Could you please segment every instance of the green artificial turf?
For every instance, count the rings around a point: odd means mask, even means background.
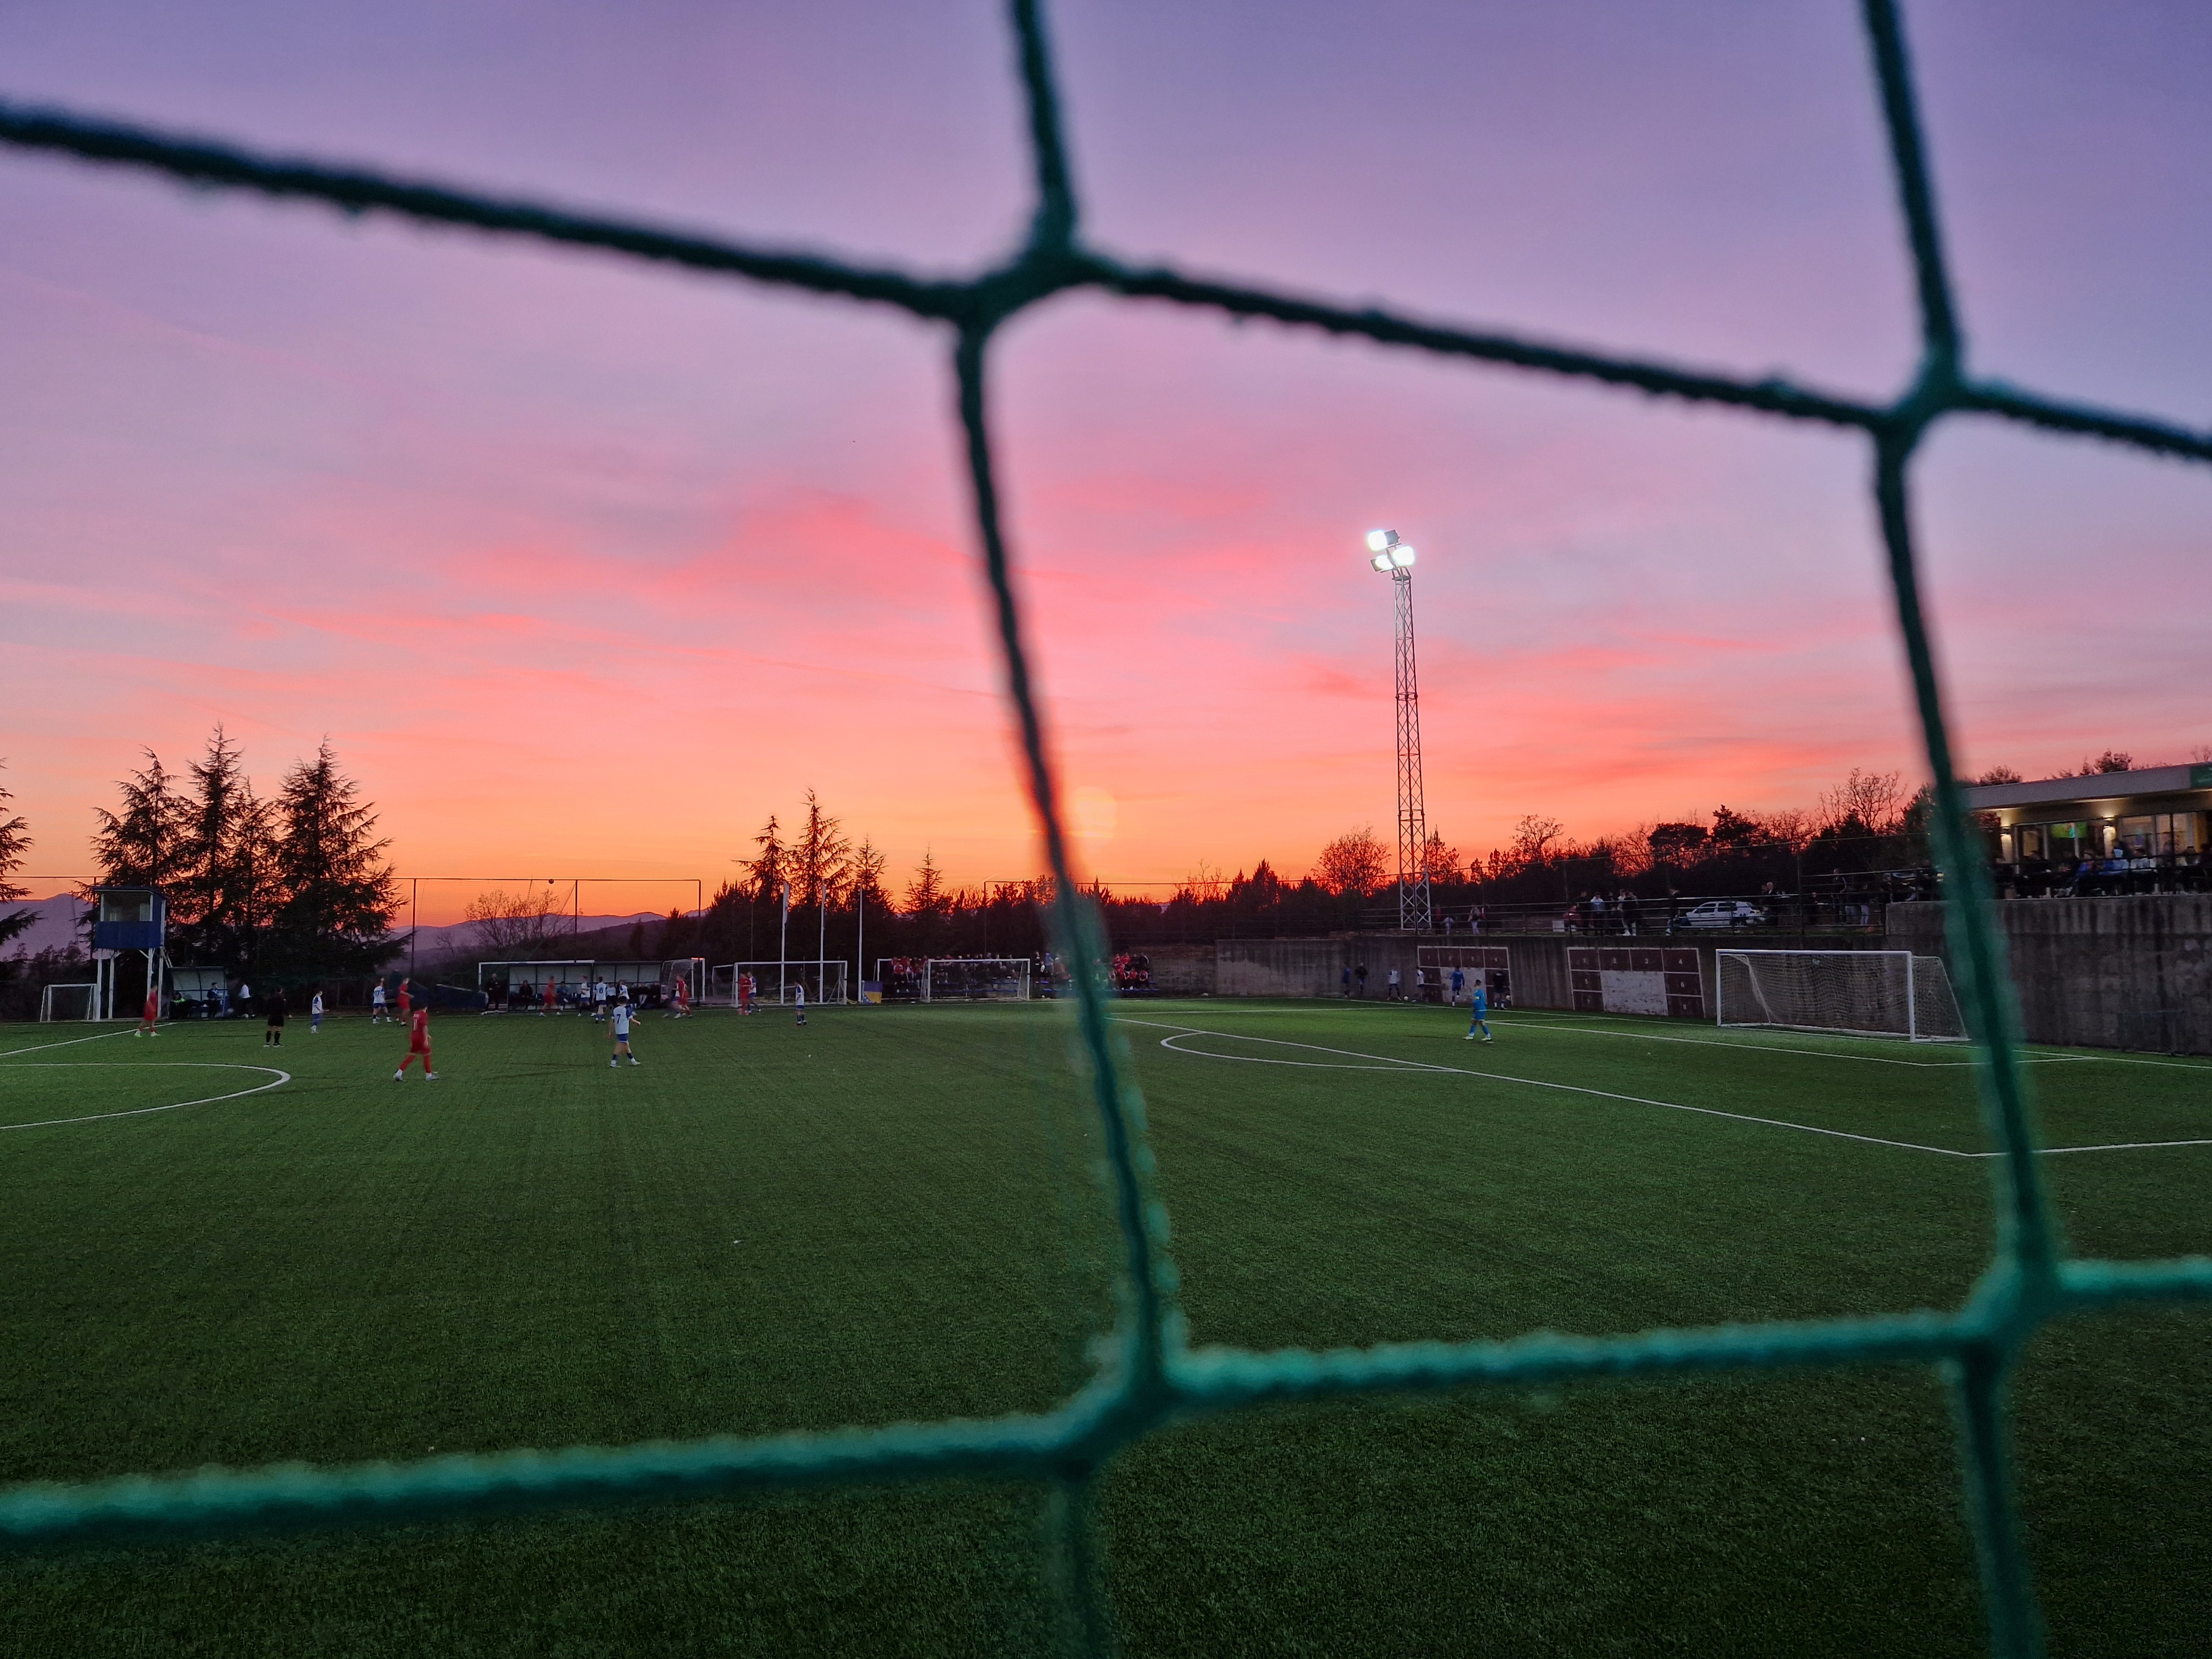
[[[986,1414],[1048,1405],[1079,1382],[1110,1310],[1114,1243],[1062,1011],[1037,1007],[852,1010],[639,1023],[640,1068],[608,1069],[604,1030],[576,1018],[441,1018],[438,1082],[391,1080],[404,1042],[356,1019],[291,1027],[280,1054],[243,1024],[50,1046],[82,1028],[0,1027],[0,1480],[58,1479],[283,1460],[342,1461]],[[1987,1255],[1990,1174],[1963,1051],[1628,1020],[1504,1014],[1485,1047],[1449,1011],[1367,1005],[1142,1002],[1118,1009],[1145,1089],[1194,1342],[1310,1346],[1863,1313],[1956,1303]],[[1103,1484],[1107,1577],[1127,1653],[1976,1653],[1982,1638],[1944,1395],[1924,1370],[1887,1369],[1343,1401],[1175,1427],[1125,1454]],[[0,1653],[66,1655],[990,1653],[1048,1646],[1037,1492],[958,1485],[0,1559]],[[2059,1324],[2039,1338],[2015,1392],[2021,1490],[2056,1652],[2197,1653],[2212,1618],[2212,1398],[2203,1311],[2160,1310]],[[2130,1258],[2212,1249],[2212,1146],[2068,1154],[2043,1161],[2076,1249]],[[2212,1138],[2212,1066],[2071,1053],[2034,1066],[2048,1144]]]

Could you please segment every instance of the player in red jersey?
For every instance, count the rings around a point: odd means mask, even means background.
[[[675,982],[673,999],[674,1008],[671,1018],[682,1018],[689,1017],[690,1012],[690,999],[686,978],[679,976]]]
[[[157,983],[149,988],[142,1014],[142,1018],[134,1036],[159,1036],[157,1024],[160,1006],[160,990]]]
[[[410,991],[410,981],[403,975],[398,988],[397,1004],[398,1018],[401,1024],[409,1024],[411,1000]]]
[[[433,1068],[430,1039],[428,1030],[428,1008],[425,1006],[414,1011],[411,1018],[409,1049],[400,1068],[395,1071],[394,1080],[402,1080],[407,1067],[419,1053],[426,1081],[435,1079],[438,1075]]]

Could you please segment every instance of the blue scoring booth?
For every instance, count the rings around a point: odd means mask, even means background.
[[[166,960],[167,900],[155,888],[112,886],[93,889],[96,908],[92,932],[96,977],[95,1018],[116,1018],[117,961],[129,953],[143,953],[146,963],[145,985],[159,988]]]

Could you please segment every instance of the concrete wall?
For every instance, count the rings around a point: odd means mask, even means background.
[[[2098,898],[2004,900],[1996,903],[2027,1039],[2032,1042],[2212,1054],[2212,895],[2166,894]],[[1943,933],[1947,907],[1937,902],[1887,906],[1885,923],[1891,946],[1950,958]]]
[[[1160,945],[1143,948],[1151,963],[1152,981],[1156,991],[1163,994],[1182,996],[1213,995],[1217,989],[1217,946],[1209,945]]]
[[[1686,998],[1676,1005],[1683,1018],[1710,1018],[1713,1002],[1715,952],[1723,948],[1846,950],[1901,948],[1876,934],[1797,936],[1714,930],[1709,933],[1591,937],[1565,934],[1462,934],[1449,946],[1440,937],[1389,934],[1347,935],[1324,939],[1220,941],[1216,946],[1215,992],[1224,996],[1338,997],[1342,968],[1363,961],[1369,968],[1366,994],[1370,1000],[1384,996],[1389,968],[1397,967],[1409,994],[1424,947],[1440,963],[1450,959],[1447,952],[1503,949],[1507,954],[1513,1004],[1522,1007],[1571,1010],[1577,1006],[1571,951],[1596,950],[1603,969],[1629,970],[1641,964],[1623,953],[1696,950],[1702,989],[1694,1011]]]

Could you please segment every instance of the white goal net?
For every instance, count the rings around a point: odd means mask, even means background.
[[[1905,951],[1722,951],[1717,952],[1717,1024],[1725,1027],[1766,1027],[1923,1041],[1965,1041],[1964,1022],[1942,959]]]
[[[40,1017],[40,1022],[92,1020],[98,1017],[97,996],[99,987],[92,983],[51,983],[42,988]]]
[[[750,1000],[752,1006],[795,1006],[803,989],[805,1001],[811,1006],[843,1005],[848,1000],[848,963],[842,959],[743,962],[719,966],[712,970],[712,985],[718,1002],[726,994],[729,1006],[742,1007],[747,1004],[739,982],[749,976],[751,982]]]
[[[927,958],[920,987],[922,1002],[949,1002],[1030,1000],[1031,962],[1026,958]]]

